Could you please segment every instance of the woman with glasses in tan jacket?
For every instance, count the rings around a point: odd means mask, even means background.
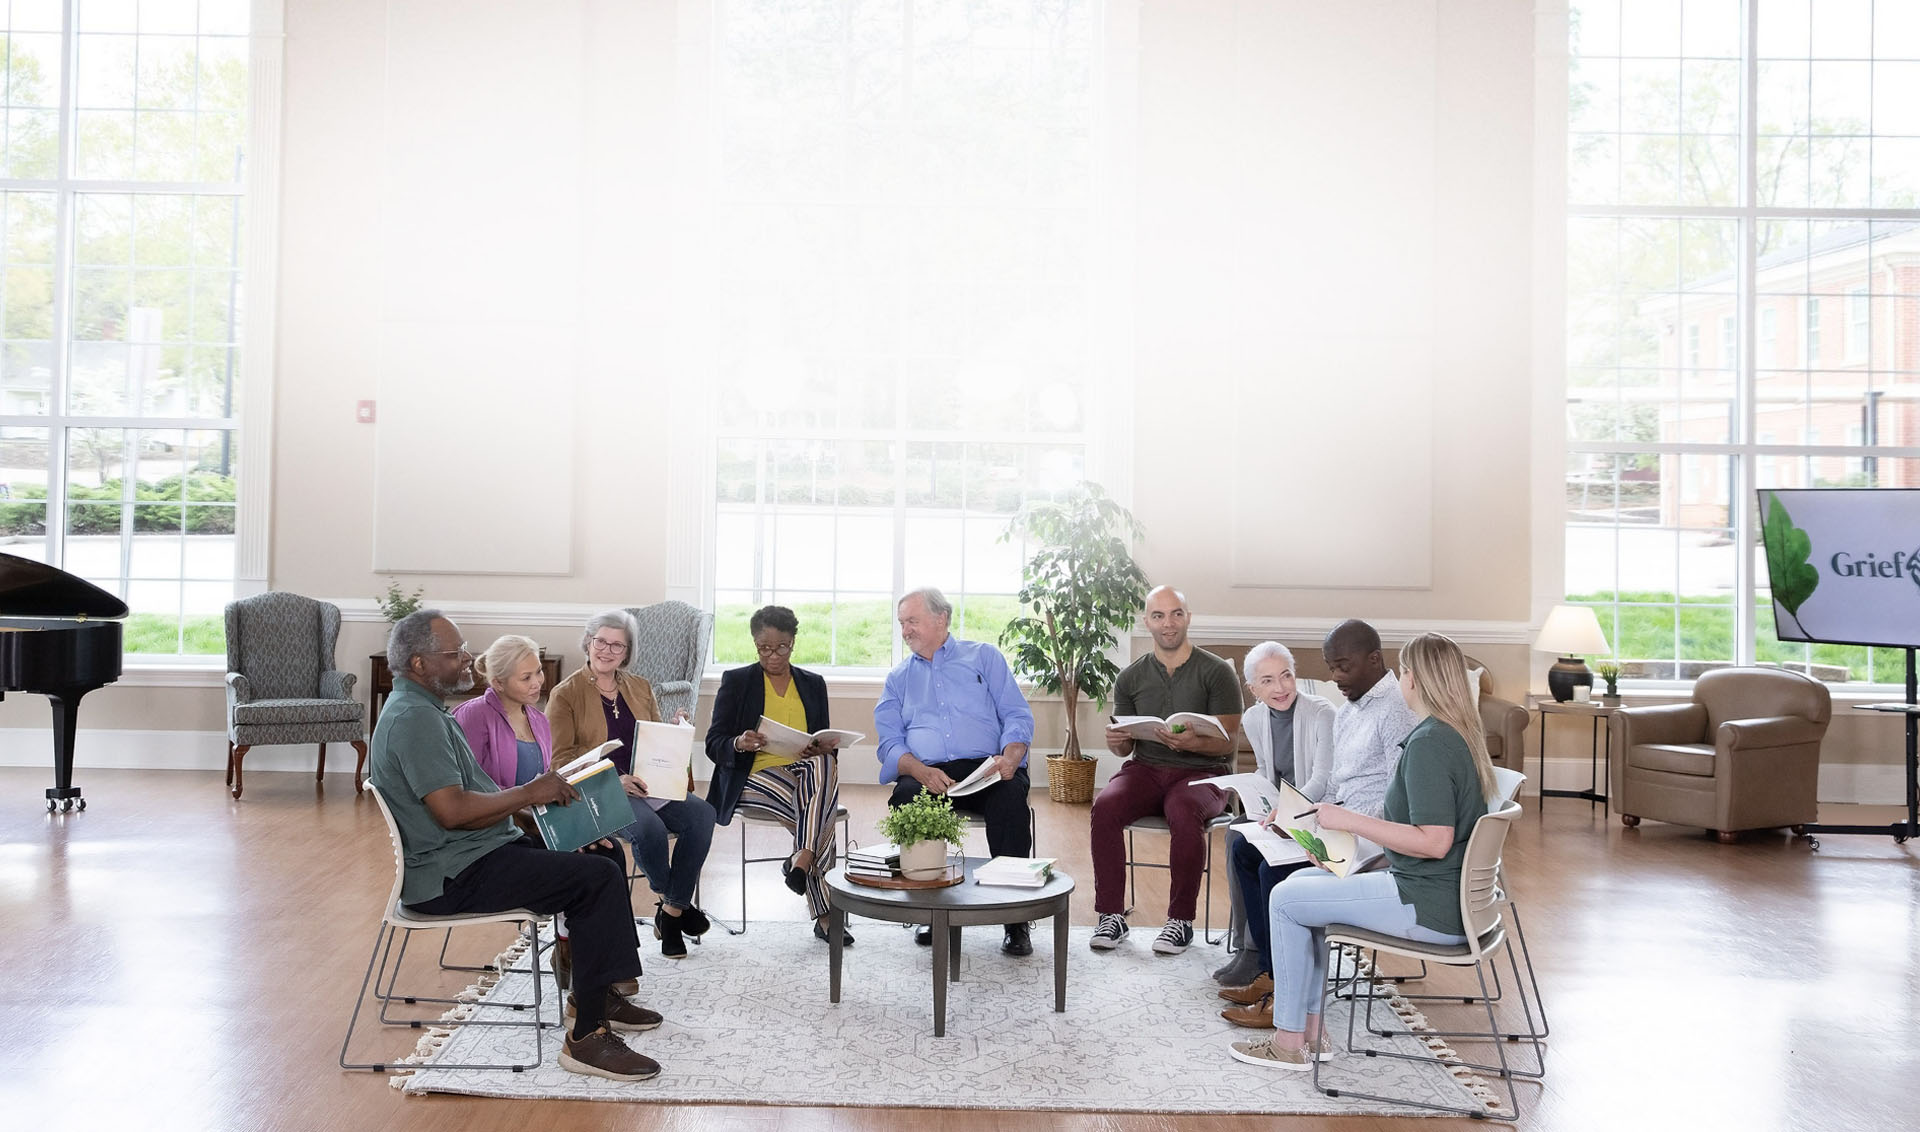
[[[628,612],[616,608],[590,617],[581,642],[586,664],[554,687],[547,709],[553,740],[553,764],[559,765],[615,737],[623,744],[607,756],[619,771],[633,808],[634,822],[618,833],[631,844],[634,857],[659,900],[653,928],[665,958],[685,958],[685,938],[704,935],[711,922],[692,900],[709,850],[716,821],[714,807],[692,792],[691,773],[684,798],[650,797],[643,781],[630,772],[637,721],[659,722],[659,711],[649,682],[625,668],[637,636],[637,624]],[[669,851],[669,834],[677,838]]]

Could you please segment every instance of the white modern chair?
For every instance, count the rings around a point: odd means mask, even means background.
[[[1377,957],[1382,951],[1441,965],[1475,969],[1481,994],[1465,1000],[1486,1010],[1487,1030],[1448,1032],[1458,1037],[1473,1037],[1494,1044],[1499,1064],[1483,1064],[1357,1044],[1359,1019],[1358,1001],[1366,1003],[1366,1028],[1373,1033],[1372,1012],[1377,984],[1373,980],[1356,978],[1356,1007],[1349,1015],[1345,1054],[1432,1063],[1445,1067],[1461,1066],[1497,1075],[1506,1084],[1507,1104],[1503,1110],[1438,1105],[1414,1099],[1330,1088],[1321,1083],[1320,1061],[1313,1062],[1313,1085],[1325,1094],[1399,1103],[1424,1109],[1506,1121],[1517,1121],[1519,1110],[1514,1079],[1544,1076],[1544,1051],[1538,1037],[1530,1037],[1534,1055],[1533,1069],[1514,1068],[1508,1061],[1505,1048],[1510,1036],[1499,1027],[1486,971],[1505,950],[1523,1009],[1532,1017],[1516,959],[1509,945],[1503,909],[1506,905],[1501,876],[1505,839],[1522,807],[1509,800],[1478,820],[1468,842],[1461,872],[1460,903],[1467,939],[1461,944],[1432,944],[1409,940],[1350,925],[1329,924],[1326,937],[1329,946],[1356,948]],[[1330,963],[1327,986],[1344,973]]]
[[[382,1025],[414,1028],[484,1025],[533,1028],[534,1034],[533,1057],[527,1062],[445,1064],[436,1062],[436,1069],[503,1069],[518,1072],[538,1067],[543,1060],[542,1031],[554,1023],[541,1020],[541,979],[537,973],[539,949],[536,941],[527,947],[534,998],[528,1003],[487,1003],[489,1009],[498,1008],[532,1015],[529,1019],[487,1019],[391,1018],[387,1007],[396,1000],[405,1004],[459,1005],[462,1000],[418,995],[401,995],[394,989],[412,932],[499,923],[517,923],[529,939],[537,941],[537,926],[542,916],[524,908],[490,913],[431,915],[410,911],[400,902],[405,866],[405,850],[400,831],[379,788],[368,785],[386,823],[395,857],[395,875],[340,1053],[340,1068],[383,1072],[398,1065],[394,1062],[349,1063],[347,1052],[370,986],[381,1005],[378,1017]],[[401,941],[397,954],[393,948],[396,936]]]

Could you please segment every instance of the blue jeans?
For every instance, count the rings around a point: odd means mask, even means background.
[[[701,871],[709,851],[716,822],[716,812],[708,802],[690,792],[684,800],[667,802],[656,812],[645,798],[630,798],[635,821],[617,833],[632,845],[634,856],[649,885],[664,902],[679,907],[691,907]],[[669,832],[678,838],[669,861],[668,840]]]
[[[1432,931],[1415,923],[1415,908],[1402,902],[1391,871],[1379,871],[1340,878],[1317,867],[1289,876],[1274,888],[1269,900],[1274,966],[1274,1028],[1290,1032],[1303,1032],[1309,1014],[1319,1014],[1328,958],[1325,925],[1341,923],[1418,942],[1459,945],[1466,937]]]
[[[1273,962],[1269,917],[1259,911],[1268,907],[1269,894],[1282,879],[1311,865],[1304,861],[1275,866],[1267,863],[1260,851],[1241,834],[1229,830],[1227,841],[1227,855],[1241,908],[1246,916],[1248,932],[1260,960],[1259,973],[1273,973]]]

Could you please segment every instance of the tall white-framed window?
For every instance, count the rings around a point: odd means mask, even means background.
[[[910,4],[843,5],[727,0],[716,4],[712,62],[720,155],[715,179],[724,306],[714,370],[714,663],[753,660],[745,622],[760,604],[790,605],[802,620],[797,663],[883,669],[899,656],[892,601],[908,586],[938,584],[956,602],[955,633],[991,641],[1014,613],[1024,547],[999,540],[1024,503],[1061,495],[1086,476],[1097,408],[1091,344],[1100,21],[1099,0],[918,0]]]
[[[1569,6],[1568,457],[1565,595],[1595,607],[1630,677],[1687,678],[1712,665],[1765,661],[1800,666],[1827,681],[1886,681],[1903,671],[1896,659],[1868,648],[1783,644],[1775,639],[1758,536],[1754,489],[1775,486],[1920,486],[1919,290],[1903,272],[1920,248],[1920,5],[1889,0],[1645,3],[1632,0],[1572,0]],[[1717,371],[1701,369],[1693,337],[1670,332],[1710,321],[1735,333]],[[1846,310],[1848,320],[1822,343],[1823,315]]]
[[[0,199],[0,551],[52,563],[128,600],[126,650],[135,654],[219,653],[224,649],[221,610],[234,589],[246,143],[248,127],[250,14],[247,0],[16,0],[5,7],[5,131]]]

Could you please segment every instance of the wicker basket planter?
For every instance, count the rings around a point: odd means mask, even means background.
[[[1096,760],[1088,758],[1071,758],[1063,756],[1049,756],[1047,760],[1049,779],[1049,796],[1052,801],[1070,804],[1087,804],[1091,801],[1094,785]]]

